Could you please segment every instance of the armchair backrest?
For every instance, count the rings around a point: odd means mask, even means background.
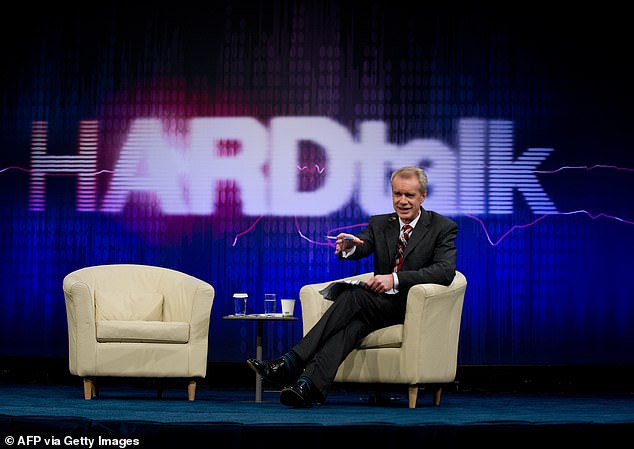
[[[95,319],[146,320],[190,322],[192,317],[192,309],[198,288],[211,288],[211,285],[201,285],[200,280],[181,272],[161,267],[131,264],[113,264],[86,267],[69,274],[64,280],[64,290],[69,291],[78,281],[88,290],[95,306]]]

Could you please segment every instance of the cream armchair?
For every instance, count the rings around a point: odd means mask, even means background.
[[[408,408],[416,408],[419,385],[428,384],[433,385],[433,404],[440,405],[441,385],[453,381],[456,376],[458,343],[462,311],[467,282],[465,276],[457,271],[453,281],[449,286],[434,284],[419,284],[412,287],[408,295],[404,324],[391,326],[374,331],[359,342],[357,349],[353,350],[339,367],[335,380],[337,382],[387,384],[408,384]],[[331,282],[303,286],[300,291],[304,335],[312,328],[332,302],[323,298],[319,292]],[[344,279],[368,280],[373,273],[366,273]]]
[[[62,280],[67,314],[69,346],[69,369],[72,374],[83,377],[85,400],[96,396],[95,377],[106,377],[188,378],[188,400],[195,400],[196,379],[206,377],[210,315],[215,292],[210,284],[189,275],[170,269],[145,265],[116,264],[85,267],[69,274]]]

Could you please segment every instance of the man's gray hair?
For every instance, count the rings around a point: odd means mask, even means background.
[[[393,172],[391,179],[392,184],[396,176],[409,178],[410,177],[416,177],[419,182],[419,190],[421,194],[427,194],[427,189],[428,183],[427,176],[423,169],[419,167],[415,166],[406,166],[400,168]]]

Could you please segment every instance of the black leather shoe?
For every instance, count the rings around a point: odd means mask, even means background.
[[[284,388],[281,391],[280,398],[280,402],[284,405],[291,407],[299,408],[312,407],[314,400],[309,387],[308,383],[304,382],[300,380],[292,385]]]
[[[279,358],[271,361],[262,361],[255,359],[248,359],[247,363],[251,369],[268,381],[276,385],[283,387],[290,384],[296,380],[291,373],[283,357]]]

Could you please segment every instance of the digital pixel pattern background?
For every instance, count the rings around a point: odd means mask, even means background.
[[[96,5],[96,13],[52,4],[14,14],[19,37],[8,28],[0,31],[4,70],[1,76],[0,179],[1,234],[0,356],[67,356],[66,318],[61,285],[64,275],[80,267],[105,263],[144,263],[178,269],[210,282],[216,290],[210,337],[209,361],[238,362],[255,354],[255,328],[221,319],[232,310],[231,293],[248,291],[253,312],[262,312],[264,292],[296,298],[302,285],[372,270],[371,259],[353,263],[337,261],[327,234],[359,231],[373,213],[389,212],[389,170],[403,164],[421,165],[430,173],[430,196],[423,206],[447,214],[459,223],[458,266],[469,281],[463,314],[459,364],[633,364],[630,342],[634,339],[634,293],[624,277],[633,270],[634,230],[634,155],[631,136],[632,72],[625,13],[580,10],[574,23],[537,1],[524,11],[500,6],[450,5],[424,1],[414,8],[387,1],[259,1],[249,2],[219,1],[201,11],[190,5]],[[266,358],[286,350],[301,337],[301,326],[271,325],[265,337]]]

